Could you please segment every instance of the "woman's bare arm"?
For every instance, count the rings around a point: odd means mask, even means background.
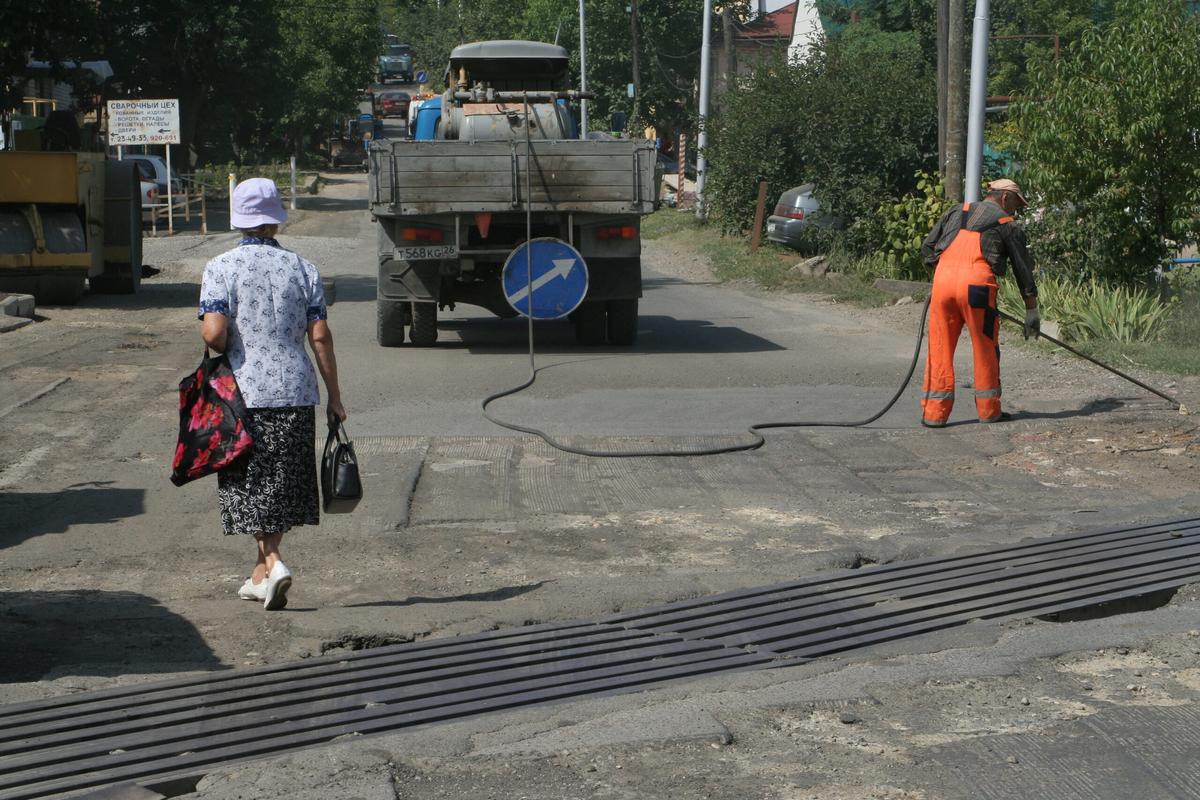
[[[201,325],[201,336],[208,347],[224,354],[227,344],[227,319],[225,315],[217,312],[209,312],[204,315]]]
[[[310,346],[316,359],[318,369],[325,384],[327,396],[327,408],[341,420],[345,420],[347,416],[341,400],[336,359],[334,351],[332,334],[326,320],[317,320],[308,324],[308,337]]]

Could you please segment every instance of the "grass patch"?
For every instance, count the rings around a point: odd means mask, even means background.
[[[1173,305],[1170,316],[1163,328],[1161,337],[1157,341],[1126,343],[1093,340],[1079,343],[1069,342],[1072,346],[1089,355],[1125,371],[1137,367],[1171,374],[1184,375],[1200,374],[1200,329],[1195,322],[1200,312],[1200,297],[1193,296]]]
[[[698,222],[693,211],[664,208],[642,219],[641,235],[644,240],[670,238],[687,244],[709,260],[717,278],[723,281],[745,281],[767,290],[822,294],[836,301],[864,307],[878,307],[894,302],[894,296],[874,288],[870,278],[847,272],[832,272],[823,278],[808,278],[790,271],[793,266],[807,257],[803,254],[768,242],[764,239],[757,253],[751,253],[749,237],[722,236],[715,228]],[[840,259],[830,258],[834,269],[841,269]]]
[[[737,237],[724,237],[706,228],[695,237],[701,251],[710,261],[718,278],[724,281],[739,280],[750,281],[763,289],[823,294],[836,301],[867,307],[878,307],[892,302],[894,297],[877,289],[869,282],[856,275],[830,271],[824,278],[807,278],[792,271],[792,267],[806,258],[795,251],[766,242],[761,245],[757,253],[752,253],[748,239]]]
[[[658,239],[682,231],[690,231],[700,228],[701,224],[696,217],[694,210],[684,211],[664,206],[654,213],[643,218],[641,222],[641,238],[646,239]]]

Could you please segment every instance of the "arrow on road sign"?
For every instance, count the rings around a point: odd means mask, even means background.
[[[553,259],[554,268],[534,280],[531,285],[533,291],[537,291],[555,278],[567,278],[576,263],[574,259]],[[509,298],[510,304],[516,304],[528,296],[531,287],[527,284]]]
[[[552,237],[534,238],[520,245],[509,254],[502,269],[501,280],[506,301],[518,314],[540,320],[562,319],[577,309],[587,295],[588,287],[588,268],[585,260],[569,243]]]

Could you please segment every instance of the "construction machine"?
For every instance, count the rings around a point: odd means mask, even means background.
[[[0,291],[33,294],[38,304],[73,304],[79,300],[88,286],[97,293],[135,293],[139,288],[142,271],[142,235],[140,183],[135,163],[108,160],[103,153],[80,151],[78,134],[70,134],[75,118],[68,112],[55,112],[47,122],[47,134],[34,143],[40,149],[0,151]],[[64,146],[74,149],[57,151],[44,148]]]

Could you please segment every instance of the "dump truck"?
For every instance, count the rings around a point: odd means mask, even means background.
[[[508,255],[527,239],[526,214],[531,213],[532,238],[551,237],[569,242],[585,260],[589,280],[584,300],[570,316],[579,344],[632,345],[637,335],[641,280],[640,218],[656,209],[657,197],[656,155],[653,142],[637,139],[579,139],[572,108],[585,96],[570,88],[567,50],[556,45],[522,41],[488,41],[463,45],[453,49],[445,75],[447,89],[438,100],[422,107],[420,115],[440,106],[434,126],[417,123],[417,139],[373,142],[369,154],[369,204],[378,228],[377,338],[385,348],[405,343],[426,347],[437,340],[437,311],[462,303],[482,307],[501,317],[516,316],[505,296],[500,275]]]
[[[142,272],[142,233],[140,183],[135,163],[108,160],[103,153],[82,152],[0,151],[0,291],[33,294],[38,304],[73,304],[79,300],[89,282],[94,293],[135,293],[139,288]]]
[[[409,45],[396,42],[386,43],[384,53],[378,58],[378,82],[385,85],[389,80],[396,79],[402,82],[412,82],[414,73],[412,49]]]

